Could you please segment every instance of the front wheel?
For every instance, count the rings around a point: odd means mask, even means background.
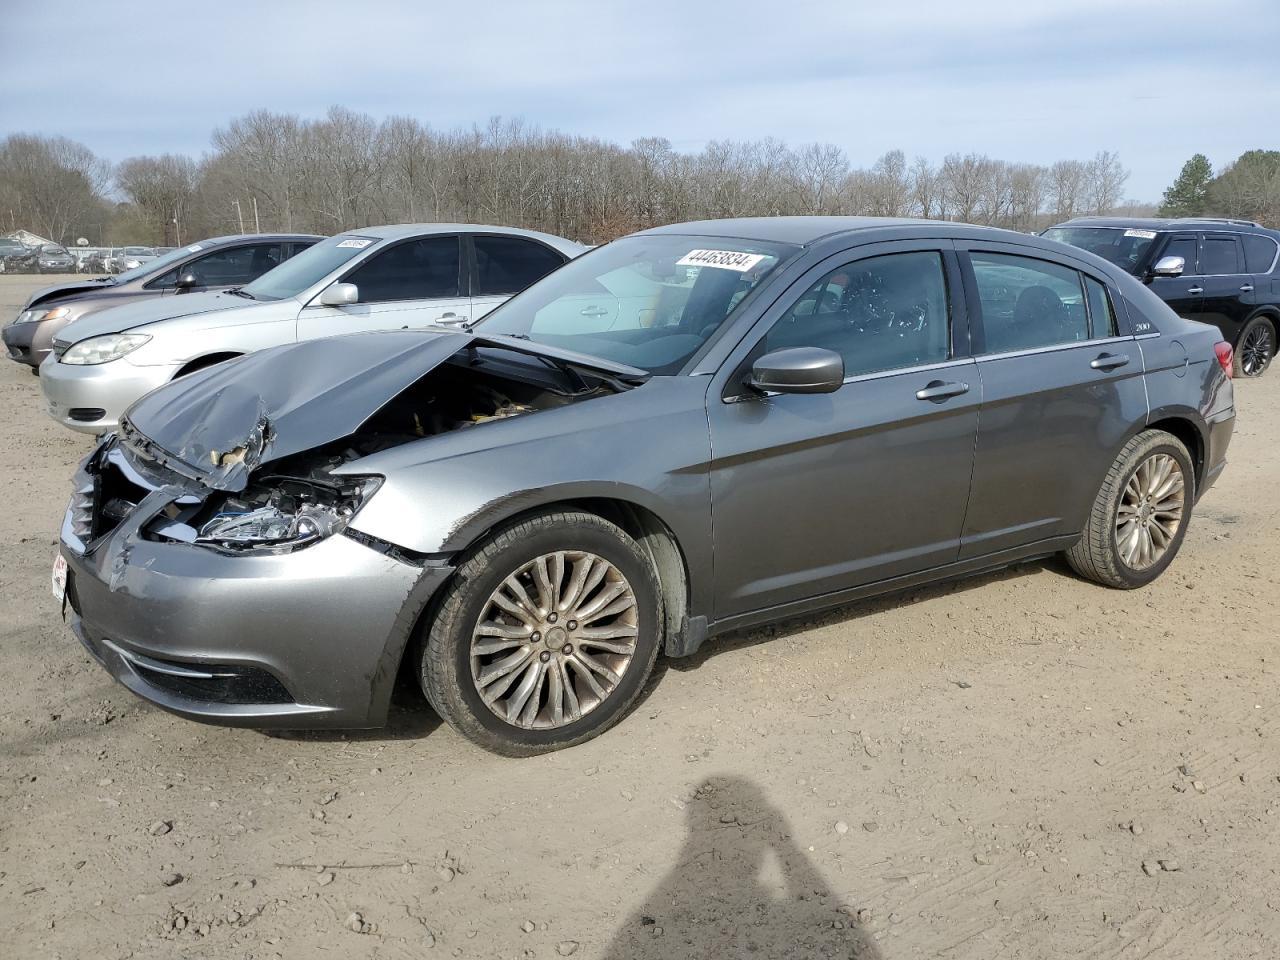
[[[636,699],[653,666],[662,636],[662,602],[652,563],[636,542],[617,526],[591,513],[556,512],[537,515],[501,530],[473,550],[449,583],[422,647],[419,673],[425,695],[443,719],[465,736],[489,750],[508,756],[527,756],[571,746],[597,736],[620,719]]]
[[[1195,475],[1186,447],[1176,438],[1160,430],[1147,430],[1131,439],[1117,457],[1098,492],[1081,540],[1065,553],[1070,566],[1081,576],[1110,587],[1128,589],[1144,586],[1160,575],[1177,554],[1184,537],[1194,501]]]
[[[1242,377],[1257,377],[1262,375],[1270,364],[1276,349],[1276,331],[1271,321],[1264,317],[1256,317],[1245,326],[1241,334],[1235,354],[1235,375]]]

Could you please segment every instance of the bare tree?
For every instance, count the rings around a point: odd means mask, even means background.
[[[76,232],[90,232],[85,228],[91,220],[101,222],[103,197],[110,174],[110,167],[83,145],[65,138],[15,134],[0,141],[0,202],[4,203],[11,228],[24,227],[58,242],[68,242]]]
[[[131,158],[122,162],[117,169],[115,178],[118,189],[142,214],[161,242],[172,245],[183,242],[183,237],[192,238],[188,219],[198,188],[200,173],[199,165],[189,157],[171,154],[153,157],[145,156]]]

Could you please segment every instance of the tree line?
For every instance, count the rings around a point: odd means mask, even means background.
[[[210,148],[201,158],[172,154],[131,157],[112,167],[83,146],[61,138],[17,134],[0,141],[0,213],[4,229],[25,228],[65,243],[81,236],[96,244],[131,242],[177,244],[220,233],[278,230],[331,233],[379,223],[429,221],[487,222],[538,229],[596,243],[653,225],[693,219],[794,214],[857,214],[948,219],[1032,230],[1072,216],[1116,212],[1129,174],[1114,151],[1043,165],[1007,161],[976,153],[951,153],[938,162],[890,149],[868,168],[855,167],[841,147],[822,143],[793,147],[775,139],[709,142],[700,152],[679,152],[663,137],[645,137],[625,146],[500,118],[470,129],[436,130],[412,117],[377,118],[335,106],[319,120],[261,110],[233,120],[212,133]]]
[[[1216,215],[1253,220],[1271,226],[1280,225],[1280,150],[1249,150],[1215,175],[1207,157],[1199,152],[1186,162],[1172,185],[1164,193],[1159,215],[1173,217],[1190,217]]]

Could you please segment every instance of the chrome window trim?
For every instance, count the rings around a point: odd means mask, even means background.
[[[906,374],[912,374],[973,364],[977,358],[970,356],[952,358],[947,360],[929,364],[925,364],[874,371],[846,376],[842,382],[844,384],[881,379]]]
[[[1118,343],[1132,342],[1139,338],[1132,335],[1120,335],[1115,337],[1097,338],[1084,341],[1077,341],[1048,345],[1031,349],[977,355],[974,359],[980,362],[988,360],[1028,356],[1059,352],[1082,347],[1101,346]]]

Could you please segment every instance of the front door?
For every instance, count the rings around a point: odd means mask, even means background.
[[[358,289],[358,303],[338,307],[324,306],[315,301],[300,312],[298,323],[298,340],[374,330],[421,328],[434,325],[467,322],[471,316],[471,301],[463,292],[460,241],[456,234],[412,239],[391,246],[353,268],[340,282],[353,283]]]
[[[1081,532],[1101,482],[1133,423],[1143,421],[1148,407],[1138,344],[1118,326],[1111,295],[1102,279],[1060,262],[1043,259],[1045,252],[1016,246],[968,244],[971,269],[968,274],[981,306],[975,337],[983,398],[972,487],[961,552],[965,560]]]
[[[1198,267],[1198,236],[1193,233],[1171,235],[1159,257],[1176,256],[1184,259],[1183,273],[1177,277],[1153,277],[1150,282],[1151,289],[1178,314],[1185,318],[1193,318],[1200,309],[1203,290]]]
[[[969,487],[981,391],[974,362],[952,348],[953,291],[960,286],[949,249],[923,249],[915,243],[880,244],[826,260],[795,284],[781,299],[764,334],[756,332],[745,359],[723,389],[709,393],[716,597],[715,616],[723,618],[942,565],[956,560]],[[751,360],[775,349],[811,345],[838,352],[845,362],[846,382],[835,393],[762,395],[740,385]]]

